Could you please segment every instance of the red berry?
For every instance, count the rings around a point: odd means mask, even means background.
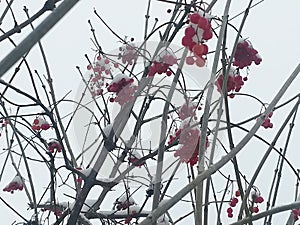
[[[193,63],[195,62],[193,57],[192,56],[188,56],[187,58],[186,56],[186,64],[191,65],[195,64]]]
[[[190,38],[194,36],[196,33],[194,28],[190,26],[185,29],[185,33],[186,37],[190,37]]]
[[[198,13],[195,13],[191,14],[189,18],[191,23],[198,24],[199,21],[201,17]]]
[[[232,202],[234,202],[235,204],[238,203],[238,198],[234,198],[233,197]]]
[[[231,207],[235,207],[236,205],[236,203],[232,201],[231,200],[230,205]]]
[[[231,218],[233,217],[233,214],[228,214],[228,217]]]
[[[254,213],[258,213],[259,212],[259,208],[257,207],[253,207],[253,211]]]
[[[267,116],[270,118],[273,116],[273,112],[269,112],[271,113]]]
[[[51,126],[47,123],[43,124],[41,126],[42,131],[43,130],[48,130],[50,127]]]
[[[33,124],[37,125],[38,123],[39,125],[39,119],[36,118],[36,120],[35,118]]]
[[[201,57],[195,57],[197,58],[196,61],[196,65],[200,67],[203,67],[205,64],[205,59],[204,59]]]
[[[200,17],[198,21],[198,27],[204,30],[205,31],[209,29],[210,29],[210,25],[206,18],[202,17]]]
[[[230,206],[228,209],[227,207],[227,212],[228,214],[232,214],[233,210]]]
[[[238,197],[240,196],[240,191],[238,189],[235,193],[235,196]]]
[[[255,201],[257,203],[262,203],[264,201],[263,197],[260,196],[256,198]]]

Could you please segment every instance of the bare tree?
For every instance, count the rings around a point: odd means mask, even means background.
[[[27,20],[21,23],[16,22],[12,1],[0,2],[4,9],[0,21],[0,25],[10,14],[14,25],[10,30],[1,29],[0,44],[9,42],[15,47],[0,61],[1,107],[1,158],[2,166],[0,180],[3,190],[0,196],[1,202],[15,213],[18,224],[153,224],[162,225],[188,223],[197,225],[218,224],[253,224],[257,219],[263,224],[271,224],[276,213],[290,211],[286,224],[294,224],[300,214],[300,204],[298,194],[299,172],[287,156],[296,122],[299,102],[299,93],[295,93],[294,97],[284,102],[279,102],[300,71],[300,64],[296,67],[278,92],[274,92],[274,99],[266,104],[257,96],[243,91],[251,74],[251,68],[258,67],[263,61],[251,38],[243,38],[243,30],[250,10],[260,4],[249,0],[246,7],[237,15],[229,15],[232,2],[202,1],[175,1],[159,0],[160,4],[168,5],[168,22],[161,22],[150,17],[151,0],[147,1],[144,31],[144,38],[140,40],[118,34],[101,15],[101,11],[94,10],[94,16],[120,45],[114,50],[104,51],[93,23],[88,21],[91,31],[93,55],[86,54],[86,69],[78,66],[73,74],[81,77],[82,82],[77,99],[69,99],[69,89],[62,98],[56,96],[55,77],[51,71],[41,39],[78,1],[72,0],[57,1],[48,0],[38,12],[31,15],[25,6],[24,10]],[[296,182],[295,194],[289,194],[289,202],[284,205],[277,204],[283,182],[281,175],[286,166],[290,169],[292,182]],[[262,157],[251,163],[253,175],[249,176],[243,171],[250,166],[240,163],[240,152],[251,160],[253,144],[263,151]],[[29,219],[9,201],[17,196],[8,192],[22,194],[26,197],[31,215]],[[38,69],[32,69],[27,56],[36,44],[44,64]],[[256,182],[270,158],[273,162],[270,168],[275,171],[270,184]],[[257,110],[255,115],[245,112],[246,119],[237,123],[235,109],[249,106]],[[278,109],[286,112],[281,124],[273,124],[272,119]],[[32,31],[19,43],[14,41],[15,35],[30,27]],[[276,130],[275,135],[270,141],[258,132],[259,129]],[[215,15],[213,9],[220,6],[224,12],[220,15]],[[33,26],[46,12],[50,12],[38,26]],[[233,17],[241,17],[240,25],[230,22]],[[9,183],[4,183],[4,174],[12,175]],[[260,186],[270,186],[269,193],[263,193]]]

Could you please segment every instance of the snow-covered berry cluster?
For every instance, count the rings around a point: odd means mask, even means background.
[[[53,140],[49,142],[48,145],[48,151],[52,153],[56,152],[54,151],[61,152],[62,150],[62,148],[60,144],[57,140]]]
[[[234,54],[234,58],[233,65],[239,67],[237,68],[243,69],[243,68],[251,65],[253,61],[256,65],[259,65],[261,63],[262,59],[258,53],[257,50],[255,50],[250,42],[245,39],[240,39],[238,43]]]
[[[137,48],[134,43],[128,43],[119,48],[119,59],[121,59],[123,64],[127,64],[132,65],[137,60],[138,56],[138,51],[136,50]]]
[[[231,68],[228,75],[227,83],[227,87],[226,89],[227,93],[232,92],[239,92],[244,84],[244,81],[248,80],[244,78],[239,74],[238,75],[237,71],[232,68]],[[222,93],[223,79],[223,74],[219,75],[215,83],[218,92]]]
[[[264,122],[263,122],[261,126],[262,126],[266,129],[271,128],[273,128],[273,123],[271,123],[270,118],[272,117],[273,113],[272,111],[268,116],[268,118],[266,118]]]
[[[259,204],[260,204],[264,202],[264,198],[256,191],[253,191],[251,194],[251,206],[250,204],[249,208],[252,213],[258,213],[259,211],[258,203]]]
[[[19,191],[23,190],[24,186],[23,180],[20,176],[16,175],[12,180],[3,190],[3,191],[10,192],[13,194],[15,190],[21,190]]]
[[[93,97],[101,95],[103,92],[103,87],[105,84],[105,79],[111,72],[111,62],[108,58],[102,57],[99,55],[94,63],[87,66],[89,79],[89,85],[90,91]],[[114,65],[117,69],[118,65],[118,64],[115,63]]]
[[[213,34],[212,33],[210,21],[210,15],[206,14],[202,12],[198,12],[191,14],[189,17],[189,25],[185,30],[185,34],[183,38],[182,39],[182,45],[188,48],[193,54],[192,56],[188,56],[186,59],[186,63],[189,65],[193,65],[195,63],[197,66],[202,67],[205,65],[205,61],[204,57],[208,52],[208,47],[202,42],[204,42],[212,38]]]
[[[135,203],[134,199],[130,196],[128,197],[124,195],[123,195],[115,201],[115,205],[117,210],[123,210],[127,209],[131,206],[135,204]]]
[[[137,89],[137,86],[132,83],[134,82],[133,78],[129,78],[127,75],[121,74],[117,74],[119,75],[116,75],[110,84],[107,88],[108,92],[112,92],[116,94],[115,98],[110,98],[110,102],[118,102],[121,106],[128,102],[133,100],[134,98],[134,94]]]
[[[33,130],[37,131],[44,130],[48,130],[50,128],[50,124],[43,118],[39,116],[40,117],[35,118],[31,127]]]
[[[186,101],[181,107],[179,110],[178,114],[180,119],[183,120],[184,120],[189,117],[195,117],[196,115],[196,106],[192,103],[188,101]]]
[[[160,74],[160,75],[164,73],[168,76],[169,76],[173,73],[169,70],[169,68],[177,63],[177,59],[173,52],[167,49],[163,49],[159,55],[158,53],[158,55],[152,63],[150,67],[149,68],[148,76],[151,77],[155,76],[155,74]]]
[[[140,159],[141,158],[143,157],[135,150],[133,150],[130,154],[128,158],[129,163],[133,164],[134,163]],[[144,165],[145,163],[146,162],[142,162],[136,165],[136,166],[140,167]]]
[[[168,143],[169,145],[177,138],[179,138],[179,142],[180,146],[176,151],[174,154],[175,157],[179,157],[181,162],[189,163],[192,167],[193,166],[198,162],[199,142],[200,136],[200,131],[198,127],[197,126],[191,127],[191,125],[195,122],[190,118],[188,118],[183,121],[181,126],[180,129],[176,130],[175,136],[171,135]],[[209,145],[208,140],[206,137],[206,149]]]

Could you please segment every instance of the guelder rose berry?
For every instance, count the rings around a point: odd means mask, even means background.
[[[91,65],[90,63],[87,67],[88,70],[87,73],[88,78],[89,82],[89,89],[91,93],[92,96],[95,97],[100,95],[103,93],[103,89],[105,84],[105,79],[107,79],[111,73],[111,63],[109,59],[101,56],[97,56],[96,61]]]
[[[116,209],[119,210],[124,210],[129,208],[130,206],[135,204],[135,202],[134,200],[131,196],[127,198],[127,196],[125,195],[123,195],[115,201]]]
[[[189,117],[194,117],[196,115],[195,110],[196,110],[196,106],[193,103],[186,101],[181,107],[179,110],[178,114],[180,119],[183,120],[184,120]]]
[[[231,68],[229,72],[227,82],[226,89],[227,93],[231,92],[232,91],[239,92],[244,84],[244,81],[241,75],[237,74],[236,70],[232,68]],[[217,87],[217,91],[221,93],[222,93],[223,81],[223,76],[221,73],[215,82],[215,84]]]
[[[272,117],[273,113],[274,112],[270,112],[270,115],[269,113],[268,118],[266,118],[264,122],[263,122],[261,126],[262,126],[266,129],[271,128],[273,128],[273,122],[272,124],[270,118]]]
[[[23,190],[24,186],[23,180],[20,176],[16,175],[18,176],[15,176],[11,182],[3,189],[3,191],[10,192],[13,194],[15,190],[21,190],[19,191]]]
[[[200,12],[192,13],[189,17],[189,21],[190,21],[189,25],[185,30],[185,34],[183,38],[182,39],[182,45],[186,47],[191,51],[192,55],[193,56],[189,56],[186,58],[186,62],[188,65],[192,65],[195,63],[197,66],[202,67],[205,65],[205,57],[204,57],[208,52],[208,47],[204,42],[212,38],[213,34],[212,33],[210,21],[210,15],[206,14],[204,14],[201,10]]]
[[[50,128],[50,124],[44,119],[41,117],[36,117],[38,118],[34,119],[32,126],[31,126],[33,130],[39,131],[42,130],[48,130]]]
[[[243,69],[243,68],[251,65],[253,61],[256,65],[259,65],[261,63],[262,59],[258,53],[257,50],[254,49],[250,42],[245,39],[240,39],[240,40],[237,45],[234,55],[234,57],[233,66],[237,66],[238,68]]]
[[[134,149],[130,155],[129,154],[128,160],[130,163],[134,163],[140,159],[141,158],[143,157],[135,150]],[[136,165],[136,166],[140,167],[144,165],[145,163],[146,162],[142,162]]]
[[[169,70],[169,68],[177,63],[177,59],[175,55],[172,51],[166,48],[162,50],[154,60],[149,68],[148,76],[151,77],[155,76],[155,74],[159,74],[160,75],[164,73],[168,76],[169,76],[173,73]]]
[[[137,60],[138,56],[137,48],[134,43],[129,43],[125,44],[121,47],[118,49],[120,50],[119,57],[122,61],[123,64],[127,64],[132,65]]]
[[[198,161],[199,144],[200,138],[200,131],[197,126],[193,127],[189,127],[195,122],[190,118],[186,118],[182,123],[180,129],[176,131],[175,136],[170,135],[170,140],[168,144],[174,143],[172,142],[177,138],[179,138],[179,144],[181,144],[174,154],[175,157],[179,157],[181,162],[189,163],[193,167]],[[206,137],[206,148],[208,148],[208,140]]]
[[[61,152],[62,149],[60,143],[58,141],[54,140],[52,140],[52,141],[48,143],[48,151],[52,153],[56,152],[54,151]]]
[[[112,99],[111,97],[110,102],[118,102],[121,106],[128,102],[133,100],[134,98],[134,94],[137,88],[137,86],[133,85],[134,80],[126,75],[122,74],[118,74],[118,75],[114,77],[114,78],[110,84],[107,88],[108,92],[112,92],[116,94],[116,97]]]

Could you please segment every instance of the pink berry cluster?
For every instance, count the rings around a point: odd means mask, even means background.
[[[118,74],[118,75],[114,77],[113,81],[111,83],[107,88],[108,92],[112,92],[116,94],[115,98],[110,98],[110,102],[118,102],[121,106],[128,102],[133,100],[134,98],[134,94],[137,89],[137,86],[133,84],[134,80],[123,74]]]
[[[271,123],[270,118],[272,117],[273,113],[272,111],[268,116],[268,118],[266,118],[264,122],[263,122],[261,126],[262,126],[266,129],[271,128],[273,128],[273,123]]]
[[[132,164],[139,160],[139,159],[143,157],[135,150],[133,150],[133,152],[129,155],[128,159],[129,163],[133,163]],[[140,167],[144,165],[145,163],[146,162],[142,162],[136,165],[136,166]]]
[[[247,79],[247,77],[244,77],[244,79],[241,75],[237,74],[235,70],[233,69],[231,69],[228,76],[227,83],[227,88],[226,88],[227,93],[232,92],[239,92],[244,84],[244,80],[245,82]],[[216,87],[218,92],[222,93],[223,79],[223,75],[221,74],[217,79],[215,82]]]
[[[208,18],[204,16],[204,14],[200,12],[201,13],[194,13],[189,16],[189,20],[190,24],[185,30],[185,34],[183,38],[182,39],[182,45],[188,48],[193,54],[193,56],[190,56],[186,58],[186,63],[189,65],[193,65],[195,62],[197,66],[202,67],[205,65],[205,61],[204,57],[208,52],[208,46],[202,43],[212,38],[213,34],[212,35],[211,25]]]
[[[181,107],[179,110],[178,114],[180,119],[183,120],[184,120],[189,117],[195,117],[196,115],[196,111],[195,113],[196,107],[193,103],[186,101]]]
[[[199,142],[200,136],[200,130],[196,127],[190,128],[187,124],[182,127],[182,128],[177,130],[175,134],[175,136],[171,135],[168,144],[170,145],[175,139],[179,137],[179,144],[181,144],[174,154],[175,157],[179,157],[181,162],[189,163],[193,167],[198,161]],[[208,140],[206,137],[206,149],[209,145]],[[190,118],[187,119],[190,120]]]
[[[237,68],[243,69],[243,68],[251,65],[253,61],[256,65],[259,65],[261,63],[262,59],[258,53],[257,50],[254,49],[250,42],[244,39],[241,39],[238,43],[234,54],[234,58],[233,65],[239,67]]]
[[[238,189],[235,193],[235,197],[232,198],[229,204],[231,206],[227,208],[227,213],[229,218],[232,218],[233,216],[233,209],[236,205],[238,202],[238,197],[240,196],[240,192]]]
[[[48,130],[50,128],[50,124],[43,118],[41,117],[37,117],[36,120],[35,118],[31,127],[33,130],[37,131],[44,130]]]
[[[62,148],[60,144],[57,140],[53,140],[49,142],[48,145],[48,151],[52,153],[56,152],[54,151],[61,152],[62,150]]]
[[[299,220],[300,213],[300,209],[293,209],[292,212],[294,220],[295,221]]]
[[[105,79],[111,72],[111,62],[108,58],[102,57],[99,55],[96,60],[92,65],[90,64],[87,66],[89,78],[89,85],[91,93],[93,97],[101,95],[103,92],[103,87],[105,83]],[[115,63],[114,62],[114,67],[117,68],[119,64]]]
[[[13,194],[15,190],[21,190],[19,191],[23,190],[24,186],[24,185],[23,181],[21,177],[17,175],[18,176],[15,176],[11,182],[2,190],[6,192],[11,192]]]
[[[155,76],[156,73],[160,75],[164,73],[168,76],[169,76],[173,73],[169,70],[169,68],[177,63],[177,59],[175,55],[170,51],[167,49],[165,49],[161,51],[161,52],[152,63],[150,67],[149,68],[148,76],[151,77]]]
[[[121,59],[123,64],[127,64],[132,65],[137,60],[138,56],[138,51],[136,50],[137,48],[134,43],[128,43],[119,48],[120,53],[119,54],[119,59]]]

